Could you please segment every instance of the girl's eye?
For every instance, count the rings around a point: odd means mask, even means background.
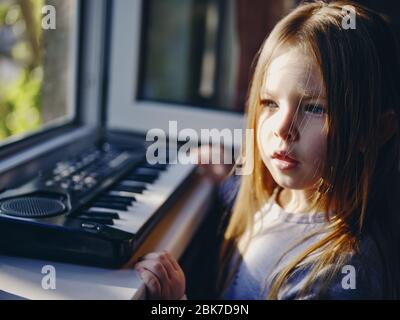
[[[307,113],[311,113],[317,115],[321,115],[325,113],[326,113],[326,111],[324,107],[320,105],[316,105],[310,104],[304,107],[305,112]]]
[[[267,100],[261,100],[261,104],[264,108],[273,109],[277,109],[278,107],[278,106],[274,101],[266,99]]]
[[[326,109],[321,105],[315,104],[307,104],[309,105],[305,105],[303,111],[307,114],[318,115],[320,116],[326,113]],[[261,105],[265,108],[271,111],[274,111],[280,108],[279,107],[275,102],[271,100],[265,99],[266,100],[261,100]]]

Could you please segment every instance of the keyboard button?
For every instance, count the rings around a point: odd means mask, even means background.
[[[92,230],[96,230],[97,225],[92,223],[82,223],[81,226],[82,228]]]

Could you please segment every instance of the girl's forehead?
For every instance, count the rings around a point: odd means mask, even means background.
[[[302,50],[296,49],[292,49],[284,52],[274,58],[269,65],[264,76],[262,90],[263,93],[275,93],[276,95],[280,95],[286,91],[295,92],[300,95],[309,96],[322,96],[324,92],[323,78],[315,60],[311,55],[307,54]]]

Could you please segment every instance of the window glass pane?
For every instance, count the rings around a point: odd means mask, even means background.
[[[73,97],[73,85],[75,69],[77,0],[0,0],[0,143],[4,143],[6,138],[22,136],[55,124],[60,124],[73,118],[74,112],[72,107]]]
[[[295,0],[145,0],[142,27],[141,68],[138,92],[139,99],[210,108],[215,108],[243,112],[252,62],[264,38],[268,35],[279,19],[298,3]]]

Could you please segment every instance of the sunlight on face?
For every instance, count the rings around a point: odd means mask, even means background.
[[[327,108],[323,80],[317,65],[313,58],[298,49],[290,49],[276,57],[268,68],[260,96],[260,100],[263,108],[257,124],[257,144],[263,161],[274,179],[280,186],[290,189],[312,189],[321,177],[321,167],[323,163],[326,146],[326,139],[327,135],[324,129]],[[277,157],[273,154],[279,151],[283,152]]]

